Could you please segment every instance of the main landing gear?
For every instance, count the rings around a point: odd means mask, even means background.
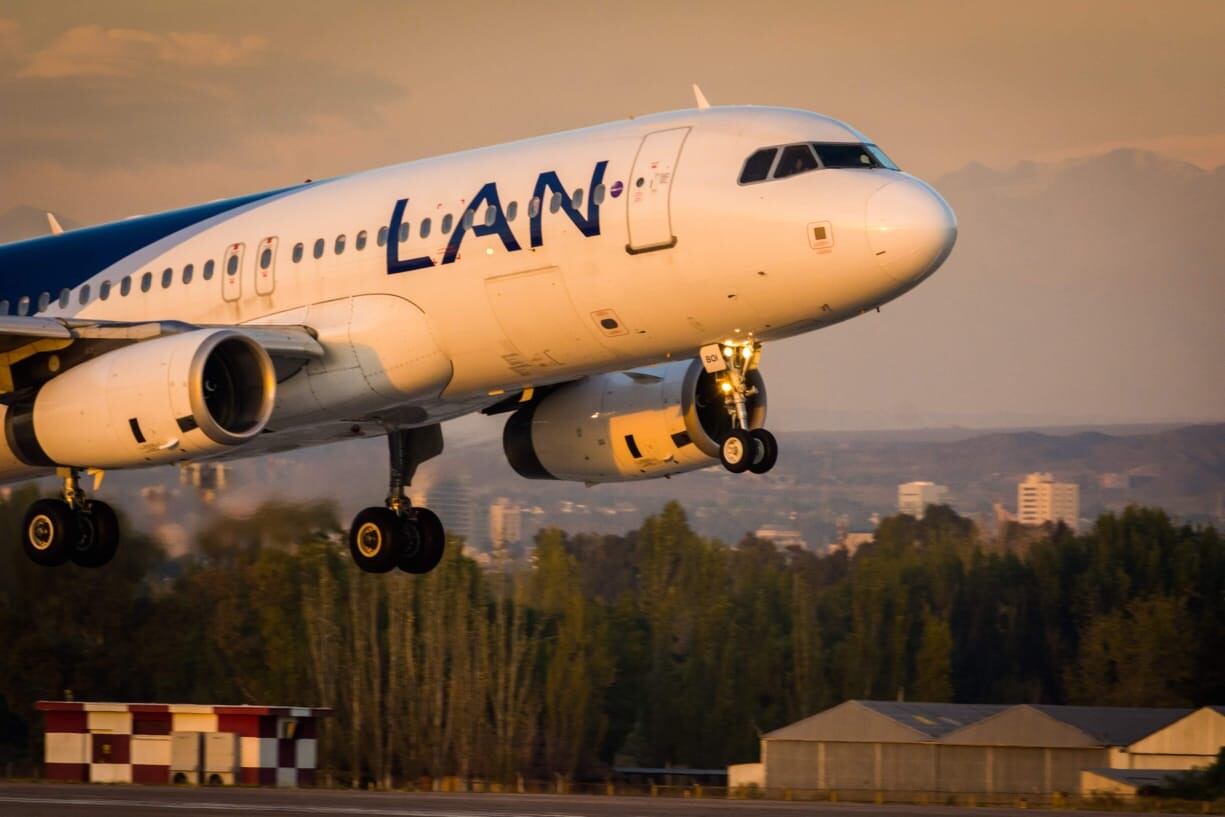
[[[22,532],[23,549],[31,560],[42,566],[58,566],[70,561],[82,567],[97,568],[108,564],[116,553],[119,541],[119,524],[115,513],[109,505],[101,501],[88,499],[80,487],[78,469],[66,468],[56,472],[64,481],[63,499],[46,498],[35,501],[24,516]]]
[[[373,573],[385,573],[398,568],[409,573],[426,574],[440,563],[445,549],[445,530],[438,516],[426,508],[414,508],[404,492],[419,464],[442,452],[442,439],[440,425],[413,429],[390,429],[387,434],[390,464],[389,493],[384,507],[369,507],[358,513],[351,526],[349,538],[352,557],[361,570]]]
[[[763,428],[750,429],[748,399],[757,393],[756,387],[749,383],[748,375],[757,365],[762,350],[759,341],[740,345],[722,345],[717,353],[722,357],[724,367],[718,377],[719,386],[731,423],[731,428],[720,442],[720,461],[728,472],[763,474],[771,470],[777,462],[778,444],[773,434]],[[708,354],[707,348],[703,350],[704,363]]]

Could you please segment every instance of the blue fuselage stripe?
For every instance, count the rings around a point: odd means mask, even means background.
[[[14,310],[20,297],[27,296],[31,302],[31,313],[35,310],[39,295],[46,291],[53,302],[63,289],[73,289],[120,260],[159,240],[207,219],[237,208],[294,190],[295,186],[75,230],[58,235],[49,235],[13,243],[0,245],[0,300],[8,301],[10,312]]]

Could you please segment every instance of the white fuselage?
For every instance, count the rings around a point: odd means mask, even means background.
[[[126,256],[68,294],[66,307],[53,299],[44,316],[121,321],[183,321],[198,325],[301,324],[315,331],[327,354],[280,384],[269,432],[236,452],[243,455],[325,442],[384,427],[432,424],[491,405],[516,390],[695,355],[704,344],[753,338],[767,341],[825,327],[878,306],[916,285],[946,258],[956,234],[952,212],[933,190],[909,175],[886,169],[825,169],[747,185],[737,182],[747,158],[761,147],[803,142],[868,143],[868,139],[842,123],[816,114],[771,108],[733,107],[667,113],[409,163],[307,185],[210,218]],[[465,233],[454,260],[443,264],[452,235],[442,231],[444,217],[458,223],[476,194],[494,184],[506,232]],[[591,196],[602,192],[597,235],[586,236],[564,209],[553,211],[551,187],[539,203],[539,246],[532,246],[533,195],[542,175],[553,171],[581,216],[588,216]],[[404,199],[402,218],[409,238],[396,248],[395,259],[427,258],[433,265],[389,274],[389,255],[377,238]],[[12,480],[38,471],[11,460],[0,464],[0,478]],[[475,228],[499,217],[482,207],[472,215]],[[592,190],[593,173],[603,161],[602,190]],[[226,274],[230,254],[241,255],[235,275]],[[128,295],[120,294],[124,277],[132,276]]]

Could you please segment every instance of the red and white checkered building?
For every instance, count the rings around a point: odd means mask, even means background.
[[[233,781],[220,777],[221,782],[288,787],[314,785],[317,765],[317,720],[332,711],[326,708],[107,703],[58,701],[39,701],[36,707],[45,713],[45,776],[52,780],[90,782],[165,784],[183,777],[172,774],[172,740],[186,732],[233,737]],[[209,782],[211,777],[201,774],[201,782]]]

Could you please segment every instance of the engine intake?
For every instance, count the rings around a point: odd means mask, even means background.
[[[66,370],[43,385],[36,394],[14,402],[5,418],[7,441],[18,458],[29,465],[119,468],[176,461],[211,455],[246,442],[262,432],[272,413],[276,386],[274,366],[266,351],[253,339],[230,329],[200,329],[120,347]]]
[[[509,463],[521,476],[534,479],[562,479],[592,483],[646,479],[705,468],[718,462],[719,443],[732,426],[716,376],[707,373],[698,360],[682,361],[626,372],[604,374],[564,385],[535,402],[516,411],[506,422],[503,435],[504,451]],[[756,392],[749,398],[750,428],[763,427],[766,414],[766,389],[759,371],[752,370],[747,379]]]

